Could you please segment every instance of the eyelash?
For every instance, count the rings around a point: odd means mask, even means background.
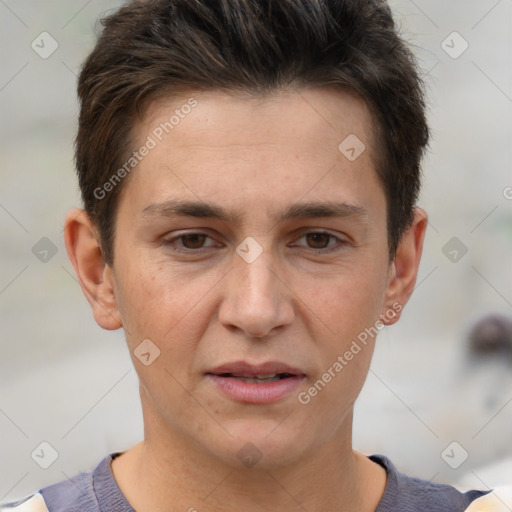
[[[181,235],[165,241],[164,245],[169,248],[174,252],[178,252],[188,254],[197,254],[206,251],[212,247],[201,247],[197,249],[192,249],[175,246],[176,242],[180,240],[183,241],[184,238],[199,235],[213,240],[210,236],[205,233],[197,232],[193,232]],[[328,245],[324,248],[309,248],[313,254],[328,254],[339,250],[348,243],[347,241],[339,238],[331,233],[324,231],[310,231],[301,235],[298,240],[299,240],[309,235],[317,234],[322,235],[329,235],[330,240],[335,239],[335,244]]]

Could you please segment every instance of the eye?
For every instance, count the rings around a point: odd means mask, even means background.
[[[164,245],[177,252],[198,252],[202,249],[205,249],[216,246],[216,242],[209,236],[203,233],[190,233],[186,234],[183,234],[164,241]]]
[[[315,232],[310,232],[306,233],[299,238],[298,242],[302,240],[306,241],[306,247],[324,253],[328,253],[339,249],[347,243],[347,242],[330,233],[321,231],[317,231]],[[297,242],[293,245],[304,247],[305,245]]]

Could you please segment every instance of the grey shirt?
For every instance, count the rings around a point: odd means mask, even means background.
[[[385,468],[387,475],[387,482],[383,496],[375,512],[462,512],[476,499],[488,493],[490,491],[470,491],[463,494],[451,486],[435,483],[411,477],[399,472],[387,457],[380,455],[371,455],[370,459]],[[135,512],[122,493],[115,480],[109,463],[120,453],[115,453],[104,458],[94,470],[78,474],[72,478],[44,488],[39,491],[43,497],[50,512]]]

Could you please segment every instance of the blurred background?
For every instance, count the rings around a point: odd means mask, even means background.
[[[431,480],[487,488],[509,477],[512,454],[512,357],[505,346],[512,312],[512,0],[392,0],[391,5],[404,37],[413,45],[427,84],[432,142],[424,167],[424,182],[420,205],[429,212],[430,222],[417,288],[399,324],[381,331],[370,375],[355,410],[354,445],[365,453],[384,453],[403,471]],[[94,43],[99,17],[122,3],[110,0],[0,0],[0,129],[2,144],[0,155],[0,380],[0,501],[17,498],[94,466],[109,452],[125,450],[142,438],[142,421],[136,377],[121,332],[105,332],[96,325],[65,252],[62,235],[65,212],[80,203],[73,163],[73,141],[77,124],[76,73]],[[502,316],[475,331],[475,322],[489,314]],[[484,347],[472,355],[468,349],[470,338]]]

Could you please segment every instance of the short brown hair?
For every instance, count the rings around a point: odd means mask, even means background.
[[[76,142],[76,165],[84,207],[98,229],[105,260],[113,264],[113,240],[117,204],[125,179],[98,198],[98,191],[130,157],[134,148],[133,128],[150,101],[185,91],[217,90],[269,94],[283,87],[333,86],[357,94],[369,106],[375,120],[379,155],[376,171],[382,182],[387,202],[387,225],[390,256],[394,257],[401,236],[411,222],[420,187],[420,164],[429,136],[426,118],[422,83],[412,54],[398,34],[388,4],[383,0],[133,0],[102,21],[104,29],[81,71],[78,84],[80,107],[79,127]]]

